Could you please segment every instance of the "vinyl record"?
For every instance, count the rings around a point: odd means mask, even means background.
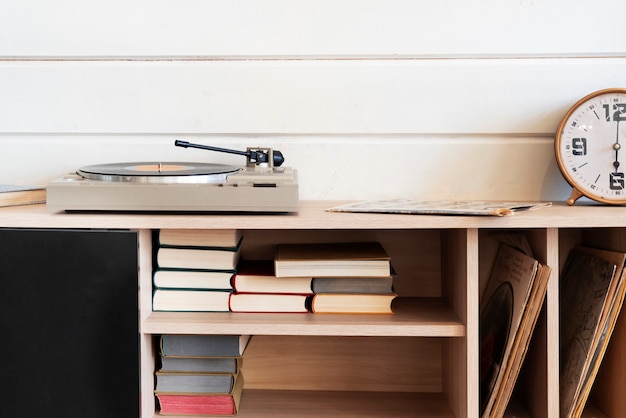
[[[128,163],[117,163],[86,166],[77,170],[77,174],[87,179],[111,182],[161,183],[224,183],[228,175],[238,172],[240,167],[219,164],[187,162],[132,162]]]
[[[513,313],[513,288],[509,282],[503,282],[496,289],[486,303],[485,309],[481,314],[479,322],[480,331],[480,386],[481,412],[485,407],[493,388],[502,364],[508,340],[510,336],[510,332]]]

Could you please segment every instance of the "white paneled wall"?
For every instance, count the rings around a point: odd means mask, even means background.
[[[368,199],[404,196],[421,199],[527,199],[564,200],[570,192],[554,162],[552,141],[559,120],[576,99],[605,87],[626,87],[626,50],[621,34],[626,7],[624,0],[598,1],[587,0],[399,1],[349,0],[320,1],[114,0],[106,2],[24,0],[0,3],[0,183],[42,184],[86,164],[128,161],[210,161],[243,164],[241,157],[173,147],[176,138],[224,147],[271,146],[284,152],[288,165],[299,170],[302,199]]]

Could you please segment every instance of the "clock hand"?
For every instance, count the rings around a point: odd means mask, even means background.
[[[615,160],[613,163],[614,169],[615,167],[615,172],[617,172],[620,165],[618,158],[618,154],[621,147],[620,143],[619,142],[619,126],[620,120],[617,120],[617,124],[616,141],[614,145],[613,144],[613,148],[615,151]]]

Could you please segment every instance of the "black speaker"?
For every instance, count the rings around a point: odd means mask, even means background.
[[[130,418],[139,416],[140,391],[139,383],[138,285],[137,233],[128,231],[0,229],[0,414],[5,417],[18,418],[56,417],[63,418]]]

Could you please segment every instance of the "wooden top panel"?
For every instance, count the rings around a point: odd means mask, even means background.
[[[585,205],[580,204],[570,207],[561,202],[554,203],[552,207],[531,212],[520,213],[507,217],[410,215],[338,213],[326,212],[326,209],[347,202],[331,201],[302,201],[300,210],[297,214],[243,215],[217,214],[103,213],[74,213],[52,212],[44,205],[0,208],[0,227],[9,228],[61,228],[150,229],[183,228],[196,229],[231,228],[264,230],[269,229],[283,230],[288,229],[417,229],[494,228],[543,228],[626,227],[626,208],[591,204]]]

